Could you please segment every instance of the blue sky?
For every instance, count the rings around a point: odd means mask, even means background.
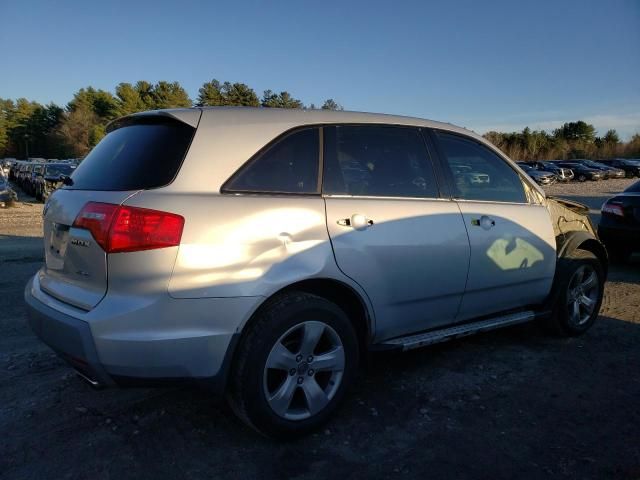
[[[441,1],[251,1],[234,2],[150,1],[55,1],[0,0],[2,71],[0,75],[0,98],[26,97],[41,102],[67,103],[77,89],[88,85],[112,91],[118,82],[178,80],[194,99],[201,84],[213,78],[248,83],[260,96],[265,89],[285,90],[309,104],[333,97],[347,109],[411,115],[455,123],[482,133],[490,129],[509,131],[529,127],[551,129],[566,121],[581,119],[592,122],[601,133],[614,127],[626,138],[640,130],[640,0]]]

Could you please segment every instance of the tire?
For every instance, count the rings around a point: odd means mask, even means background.
[[[558,276],[554,288],[559,289],[549,322],[552,332],[562,336],[577,336],[586,332],[594,323],[598,315],[603,299],[605,279],[604,270],[599,260],[592,252],[578,249],[573,252],[567,257],[558,260]],[[593,277],[596,283],[592,286],[588,286]]]
[[[321,297],[302,292],[289,292],[270,300],[258,313],[239,345],[233,362],[227,399],[234,412],[249,426],[268,437],[284,440],[293,439],[315,430],[328,421],[341,402],[356,373],[359,353],[357,336],[346,314],[335,304]],[[323,366],[314,368],[323,357]],[[314,347],[314,341],[304,341],[318,337]]]
[[[585,182],[586,180],[586,176],[584,174],[580,174],[578,177],[578,181],[581,182]]]

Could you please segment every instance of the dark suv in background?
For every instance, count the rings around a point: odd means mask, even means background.
[[[51,163],[45,165],[40,175],[35,178],[34,195],[36,199],[42,201],[46,200],[51,193],[63,185],[64,178],[71,176],[76,167],[77,166],[69,163]]]
[[[613,159],[611,160],[600,160],[599,163],[622,170],[623,170],[628,178],[640,177],[640,160],[628,159]]]
[[[577,159],[573,161],[584,165],[589,168],[602,171],[605,179],[618,178],[625,178],[625,172],[619,169],[612,166],[606,165],[602,163],[591,160],[583,159]]]

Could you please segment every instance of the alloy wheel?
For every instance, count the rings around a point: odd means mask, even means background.
[[[598,298],[600,293],[598,276],[592,265],[582,265],[573,274],[568,284],[567,299],[567,304],[571,323],[575,326],[580,326],[588,322],[598,302]]]
[[[321,321],[306,321],[291,328],[276,341],[269,354],[264,368],[263,383],[264,394],[268,404],[277,415],[288,420],[303,420],[315,415],[325,408],[335,395],[341,385],[345,363],[345,351],[341,339],[332,327]]]

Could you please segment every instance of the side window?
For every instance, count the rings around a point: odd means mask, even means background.
[[[258,154],[230,179],[223,188],[226,191],[301,193],[318,193],[319,143],[319,130],[315,128],[306,128],[287,135],[263,152]]]
[[[433,169],[429,159],[421,133],[416,127],[374,126],[340,126],[325,128],[324,181],[323,192],[331,194],[342,194],[358,196],[424,197],[438,198],[438,190]]]
[[[457,135],[437,132],[438,141],[453,179],[454,196],[462,199],[488,201],[526,203],[526,196],[522,182],[517,172],[513,169],[501,158],[489,149],[474,141]]]

